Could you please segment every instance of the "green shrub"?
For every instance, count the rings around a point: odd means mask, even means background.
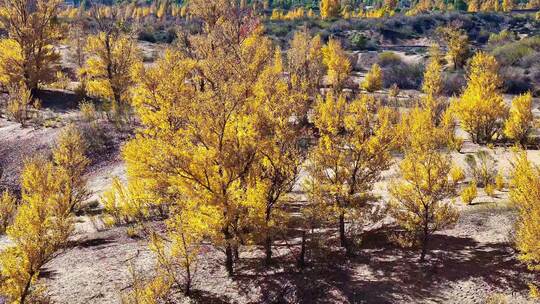
[[[351,44],[354,48],[359,49],[365,49],[367,45],[368,41],[368,38],[363,35],[359,33],[355,33],[351,36],[350,41]]]
[[[518,43],[512,43],[504,45],[498,47],[493,50],[493,54],[501,64],[506,65],[513,65],[517,63],[520,59],[533,53],[535,51],[531,47]]]
[[[396,65],[400,64],[402,62],[401,57],[397,54],[393,52],[387,51],[386,51],[379,54],[379,65],[383,67],[389,66]]]

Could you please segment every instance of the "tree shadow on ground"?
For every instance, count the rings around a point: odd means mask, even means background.
[[[77,245],[78,247],[85,248],[101,246],[108,244],[113,243],[113,240],[109,237],[105,237],[103,238],[99,238],[91,239],[79,242]]]
[[[48,109],[52,110],[56,112],[64,113],[70,110],[77,109],[79,104],[84,98],[77,94],[73,92],[65,90],[47,89],[45,90],[40,90],[36,93],[36,97],[42,102],[41,106]]]
[[[42,279],[54,279],[58,277],[58,272],[54,270],[51,270],[46,268],[39,272],[39,278]]]
[[[195,301],[195,303],[216,304],[227,304],[231,301],[227,299],[222,296],[218,296],[218,295],[206,292],[203,292],[199,290],[193,290],[190,295],[190,298]]]
[[[495,289],[524,291],[528,289],[527,282],[540,279],[538,275],[528,271],[526,266],[516,259],[516,255],[510,244],[502,243],[481,243],[470,237],[457,237],[439,234],[432,237],[427,263],[420,264],[418,251],[398,247],[388,240],[389,231],[384,228],[366,233],[362,245],[355,256],[346,256],[344,251],[334,246],[319,249],[324,259],[313,259],[307,268],[301,271],[296,267],[294,257],[280,257],[276,264],[282,267],[269,270],[262,266],[262,258],[243,259],[236,278],[240,282],[239,286],[260,286],[262,293],[261,303],[394,303],[400,301],[416,302],[427,299],[439,302],[446,300],[440,293],[441,289],[453,283],[471,279],[483,281]]]

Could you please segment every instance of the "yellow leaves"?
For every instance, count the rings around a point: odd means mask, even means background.
[[[330,39],[327,45],[322,48],[323,62],[327,68],[327,72],[328,80],[336,92],[340,92],[352,69],[351,63],[347,55],[338,40]]]
[[[75,125],[69,125],[62,130],[58,138],[57,143],[53,150],[53,159],[55,164],[59,167],[70,172],[69,176],[75,179],[81,178],[85,169],[89,164],[89,159],[85,156],[86,150],[86,143],[83,138],[82,135]]]
[[[322,0],[320,3],[320,10],[321,16],[323,19],[327,19],[337,17],[339,16],[341,9],[340,1],[338,0]]]
[[[139,51],[134,41],[130,38],[121,34],[100,32],[100,33],[88,37],[85,49],[90,55],[85,65],[79,72],[81,76],[87,78],[88,93],[92,96],[109,100],[119,103],[126,103],[129,99],[129,89],[132,83],[130,71],[131,67],[140,61],[140,56]]]
[[[516,223],[516,244],[520,254],[519,258],[526,263],[530,270],[540,271],[540,248],[538,245],[540,242],[540,203],[540,169],[529,162],[525,151],[517,151],[514,159],[512,177],[510,184],[510,198],[519,210],[519,219]],[[539,297],[538,287],[534,284],[529,284],[531,297]]]
[[[26,161],[21,175],[22,199],[21,205],[13,222],[7,229],[7,234],[14,246],[0,253],[0,277],[5,278],[5,282],[0,286],[0,294],[5,295],[11,301],[17,303],[23,303],[30,293],[35,291],[31,286],[38,276],[40,268],[52,258],[55,252],[64,246],[73,230],[73,221],[71,214],[74,209],[85,197],[84,180],[82,176],[89,162],[84,155],[85,149],[81,135],[73,126],[69,126],[61,132],[59,139],[53,150],[53,163],[42,158],[31,159]],[[13,200],[5,193],[1,201],[5,202]]]
[[[399,165],[401,178],[388,187],[394,200],[390,206],[390,212],[400,225],[407,230],[411,237],[416,239],[422,246],[421,260],[423,260],[426,253],[427,243],[430,234],[451,225],[457,221],[458,213],[452,205],[445,200],[454,195],[458,181],[464,180],[464,171],[452,165],[451,156],[440,151],[446,145],[448,130],[435,126],[429,110],[414,108],[405,116],[399,127],[400,140],[405,156]]]
[[[136,83],[132,92],[132,105],[143,123],[136,137],[122,149],[128,172],[128,185],[139,183],[140,188],[171,207],[165,212],[173,221],[165,239],[171,239],[179,245],[177,253],[184,258],[192,255],[183,242],[191,242],[190,233],[207,236],[217,245],[225,246],[229,251],[241,238],[245,240],[244,231],[257,231],[252,228],[262,222],[270,193],[269,181],[274,176],[282,177],[281,173],[289,174],[289,161],[297,158],[293,153],[289,154],[289,145],[295,148],[294,126],[290,118],[301,115],[302,106],[296,93],[291,93],[287,79],[283,77],[281,51],[274,49],[269,39],[262,36],[261,28],[238,28],[235,20],[230,20],[229,2],[191,1],[190,7],[195,15],[201,17],[204,24],[204,34],[190,37],[191,44],[190,55],[197,60],[187,59],[181,52],[169,51],[150,68],[139,65],[132,69],[132,76]],[[188,263],[182,266],[187,270]]]
[[[309,196],[315,203],[328,206],[335,211],[339,208],[339,213],[349,209],[360,209],[366,202],[364,198],[368,196],[374,182],[378,180],[380,173],[389,167],[391,157],[389,152],[394,142],[394,131],[390,111],[380,107],[372,97],[364,96],[349,103],[342,97],[335,98],[330,92],[325,100],[319,99],[315,113],[315,124],[321,135],[319,142],[310,155],[308,169],[311,181],[306,186]]]
[[[300,20],[305,18],[306,16],[306,12],[304,8],[302,7],[298,7],[300,8],[292,9],[288,10],[286,13],[281,10],[277,9],[273,9],[272,14],[270,18],[270,20]],[[313,18],[313,14],[309,15],[309,11],[306,17]]]
[[[422,99],[421,102],[423,108],[431,112],[432,118],[436,124],[440,118],[440,115],[442,111],[442,102],[439,98],[443,87],[442,71],[442,67],[439,61],[439,49],[437,45],[434,45],[431,50],[431,57],[424,73],[424,78],[422,86],[422,90],[425,95]]]
[[[504,128],[504,135],[509,138],[514,140],[522,144],[525,144],[529,133],[532,127],[533,127],[534,119],[532,112],[532,96],[530,92],[514,98],[509,112],[509,116],[505,123]]]
[[[536,271],[540,271],[540,238],[539,240],[540,231],[540,169],[529,162],[525,151],[517,151],[514,159],[513,168],[510,185],[510,198],[517,208],[519,212],[519,220],[516,221],[516,245],[520,253],[519,258],[528,265],[529,269]],[[538,287],[531,283],[531,295],[538,298]]]
[[[513,9],[515,5],[513,0],[503,0],[502,3],[502,9],[504,12],[508,12],[512,10]]]
[[[8,191],[4,191],[0,198],[0,234],[4,233],[6,228],[11,224],[17,208],[17,201],[15,197]]]
[[[505,104],[499,89],[501,82],[498,72],[498,64],[493,56],[483,52],[478,52],[471,61],[467,87],[459,100],[455,105],[455,113],[459,117],[462,128],[470,134],[474,142],[490,142],[500,135],[503,122],[507,115],[508,110]]]
[[[29,5],[28,0],[5,1],[0,17],[0,23],[7,31],[9,40],[8,44],[0,43],[0,82],[5,84],[6,78],[14,84],[23,81],[29,89],[36,89],[39,84],[53,82],[60,56],[52,46],[57,43],[61,35],[56,20],[59,10],[60,0],[46,0],[38,1],[33,5]],[[11,58],[13,66],[3,66],[5,58]],[[12,49],[7,49],[8,45]]]
[[[10,39],[0,39],[0,85],[6,86],[19,84],[22,79],[22,73],[23,61],[22,50],[20,46],[16,40]]]
[[[400,137],[400,141],[401,145],[404,150],[416,150],[437,149],[443,147],[448,144],[448,139],[451,139],[453,135],[453,128],[438,127],[434,124],[430,111],[417,108],[412,108],[410,112],[404,115],[401,122],[398,126],[398,133]]]
[[[369,92],[373,92],[382,89],[383,83],[382,84],[383,79],[382,78],[382,71],[379,65],[377,64],[373,64],[370,70],[366,75],[364,80],[361,85],[362,89],[363,89]]]
[[[260,35],[261,28],[260,28],[252,33],[247,38],[242,41],[241,46],[241,51],[245,61],[248,64],[243,68],[246,69],[240,73],[247,73],[248,79],[256,79],[256,77],[265,67],[268,63],[272,57],[273,53],[272,52],[271,41],[266,37]]]
[[[132,276],[132,289],[129,293],[122,295],[122,304],[157,304],[167,299],[171,292],[173,285],[173,277],[165,275],[161,272],[156,276],[150,279],[143,277],[136,271],[134,266],[132,264],[129,269]]]
[[[466,187],[462,190],[461,195],[461,199],[464,204],[470,205],[477,196],[477,185],[475,181],[473,181]]]
[[[307,100],[311,96],[315,96],[318,92],[319,88],[319,84],[324,72],[324,68],[322,56],[322,49],[323,45],[320,36],[311,37],[307,31],[297,31],[290,43],[290,47],[287,53],[288,65],[293,87],[306,95],[303,99]]]
[[[337,135],[344,127],[344,123],[346,107],[347,103],[345,97],[341,95],[336,99],[331,92],[327,94],[325,98],[319,97],[317,103],[315,107],[315,117],[314,119],[316,127],[320,130],[321,133],[331,135]]]
[[[464,170],[459,166],[453,166],[449,172],[451,180],[456,184],[465,180],[466,177],[465,174]]]
[[[101,197],[101,201],[104,207],[106,214],[112,218],[106,219],[108,224],[123,224],[143,221],[150,216],[150,208],[149,199],[143,195],[139,195],[140,188],[133,184],[128,185],[127,187],[123,185],[119,179],[115,177],[112,182],[111,188],[106,191]]]
[[[469,39],[467,33],[462,29],[454,27],[440,27],[436,29],[442,36],[447,46],[447,56],[450,62],[452,62],[454,66],[454,70],[460,67],[464,64],[467,55],[469,51]],[[470,1],[469,4],[470,4],[476,1]]]
[[[494,197],[495,193],[495,185],[491,184],[487,184],[489,185],[486,185],[484,189],[486,194],[491,197]]]
[[[32,290],[24,288],[35,281],[39,273],[39,270],[66,241],[72,229],[72,221],[65,216],[65,211],[61,207],[65,198],[64,194],[60,192],[61,180],[56,174],[52,164],[43,160],[36,160],[26,161],[22,176],[22,203],[13,224],[8,227],[7,232],[8,237],[12,240],[14,245],[0,253],[0,276],[5,280],[0,287],[0,293],[8,298],[10,302],[22,303]]]
[[[458,213],[450,203],[443,201],[454,193],[456,183],[449,178],[452,165],[450,157],[432,148],[418,149],[407,151],[403,160],[400,164],[401,179],[392,184],[389,189],[394,201],[390,206],[390,212],[397,222],[422,244],[422,259],[424,258],[427,246],[426,242],[430,234],[451,225],[457,221]]]
[[[147,128],[146,132],[154,133],[158,131],[171,136],[183,126],[183,117],[194,114],[192,110],[194,106],[193,102],[194,88],[188,81],[195,68],[195,62],[189,59],[185,59],[178,51],[167,50],[162,58],[158,59],[153,67],[146,68],[140,63],[136,64],[131,72],[133,78],[137,83],[132,92],[132,104],[142,122]]]
[[[498,191],[502,191],[504,189],[505,185],[505,181],[503,175],[500,173],[496,175],[495,180],[495,187]]]

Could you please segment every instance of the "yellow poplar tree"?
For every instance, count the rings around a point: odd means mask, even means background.
[[[391,185],[389,189],[393,199],[390,205],[390,212],[397,222],[401,226],[408,232],[413,240],[419,243],[421,248],[420,261],[424,261],[428,248],[431,235],[438,230],[443,229],[456,222],[458,217],[458,213],[451,204],[443,201],[455,194],[456,186],[456,181],[452,180],[450,174],[453,166],[450,156],[441,152],[441,143],[435,139],[437,134],[437,128],[431,121],[429,111],[424,114],[416,114],[420,119],[414,119],[410,129],[408,143],[405,147],[405,157],[399,165],[401,179]]]
[[[320,9],[321,17],[324,19],[339,17],[341,9],[340,0],[321,0],[320,5]]]
[[[534,117],[532,111],[532,96],[530,92],[514,98],[509,112],[509,116],[504,125],[504,135],[510,139],[514,140],[522,145],[526,144],[527,139],[534,123]]]
[[[502,8],[504,12],[509,12],[514,9],[514,1],[512,0],[503,0],[502,3]]]
[[[216,209],[192,205],[193,202],[185,202],[180,210],[172,210],[173,217],[166,220],[166,233],[165,237],[155,234],[152,235],[150,246],[151,250],[155,253],[158,259],[157,275],[153,282],[171,282],[168,286],[168,290],[175,285],[183,289],[185,295],[189,297],[197,268],[197,261],[204,238],[210,235],[220,223],[215,220],[219,218]]]
[[[0,7],[0,28],[4,28],[7,32],[7,39],[0,39],[0,83],[6,85],[8,81],[24,82],[27,88],[34,92],[40,84],[53,82],[58,67],[59,55],[54,49],[62,35],[57,19],[62,1],[58,0],[2,0]],[[6,61],[9,65],[5,66]]]
[[[312,96],[317,95],[319,89],[320,81],[324,75],[324,68],[322,56],[322,51],[323,44],[320,36],[310,37],[309,33],[305,30],[301,30],[296,32],[290,43],[290,47],[287,53],[288,70],[291,75],[291,81],[295,87],[297,87],[308,96]]]
[[[480,1],[478,0],[470,0],[468,1],[467,10],[469,12],[476,12],[480,10]]]
[[[467,87],[455,105],[455,112],[460,121],[462,128],[471,135],[473,142],[477,143],[490,142],[494,140],[496,135],[500,135],[504,120],[506,118],[508,110],[500,93],[501,79],[498,73],[499,66],[494,56],[483,52],[478,52],[471,60],[469,68]]]
[[[7,235],[14,244],[0,253],[0,294],[6,297],[10,303],[27,303],[42,266],[53,258],[58,250],[65,244],[72,228],[72,220],[65,217],[66,212],[63,208],[65,199],[60,190],[62,179],[56,176],[53,164],[40,159],[26,162],[22,175],[22,203],[13,224],[7,228]]]
[[[159,200],[168,201],[174,209],[183,210],[183,204],[187,201],[190,205],[212,209],[219,224],[208,233],[216,245],[224,249],[226,254],[225,267],[229,275],[234,275],[234,253],[242,241],[246,228],[252,227],[252,219],[260,219],[265,210],[261,181],[254,169],[263,139],[259,129],[258,102],[254,89],[264,70],[272,64],[274,52],[269,39],[263,37],[261,28],[248,22],[246,26],[238,26],[238,20],[243,20],[243,11],[237,9],[236,4],[223,0],[213,2],[194,0],[189,3],[191,14],[203,22],[203,33],[188,37],[191,46],[187,52],[169,51],[152,67],[145,67],[140,63],[133,73],[137,84],[133,92],[133,105],[141,121],[142,126],[135,139],[127,143],[122,152],[127,165],[129,180],[137,180],[143,189]]]
[[[273,238],[284,223],[285,214],[281,211],[288,194],[292,189],[297,179],[304,156],[299,144],[301,133],[299,118],[306,116],[306,104],[302,93],[296,95],[284,77],[281,58],[281,51],[278,47],[275,53],[273,65],[269,65],[262,73],[254,88],[256,106],[259,110],[257,114],[259,118],[259,126],[264,140],[261,146],[256,169],[260,178],[262,193],[265,203],[264,219],[262,219],[262,233],[266,257],[265,261],[267,265],[271,263]],[[295,121],[291,122],[291,117],[297,117]]]
[[[86,155],[86,143],[81,133],[75,125],[69,125],[62,130],[56,144],[53,148],[53,161],[59,174],[63,175],[65,178],[62,185],[63,191],[67,196],[67,204],[66,208],[69,212],[73,212],[88,196],[88,191],[85,187],[86,181],[84,174],[90,162]]]
[[[112,101],[112,110],[118,113],[124,113],[129,103],[129,91],[133,83],[130,74],[130,70],[133,65],[140,61],[140,56],[139,51],[134,40],[116,30],[111,30],[102,32],[88,37],[85,50],[88,54],[88,58],[85,65],[79,72],[82,78],[86,80],[87,90],[90,95],[107,100]]]
[[[526,263],[531,270],[536,271],[540,271],[540,168],[531,164],[527,159],[526,152],[522,151],[518,151],[516,155],[510,185],[510,193],[511,201],[516,205],[519,212],[519,220],[516,221],[516,245],[520,253],[519,258]],[[532,297],[540,298],[539,285],[530,283]]]
[[[22,196],[22,201],[13,223],[7,230],[7,235],[14,244],[0,253],[0,295],[6,296],[10,302],[23,304],[27,302],[32,293],[41,268],[45,264],[53,258],[56,254],[66,243],[73,230],[74,223],[72,215],[75,206],[85,198],[85,184],[82,174],[86,168],[88,161],[84,155],[85,151],[80,134],[74,127],[68,127],[61,134],[57,144],[53,149],[53,162],[46,161],[42,158],[31,159],[26,162],[21,176]]]
[[[366,74],[365,79],[361,86],[365,90],[369,92],[373,92],[382,89],[383,85],[382,72],[381,68],[377,63],[373,64],[369,72]]]
[[[348,77],[352,69],[351,63],[347,55],[338,40],[330,39],[327,44],[327,45],[322,48],[323,62],[327,68],[327,74],[328,80],[335,92],[341,92]]]
[[[370,200],[373,183],[379,180],[381,172],[389,167],[391,159],[390,150],[394,142],[394,134],[392,120],[393,114],[388,108],[380,107],[373,97],[364,96],[348,104],[344,97],[335,97],[330,92],[324,99],[320,98],[317,103],[315,111],[315,124],[321,135],[318,144],[311,153],[308,168],[310,179],[306,188],[312,200],[325,207],[320,210],[330,210],[339,221],[339,228],[341,244],[348,252],[351,248],[345,232],[345,219],[355,211],[360,212],[360,216],[355,216],[355,220],[360,220],[368,214],[367,210],[371,207]]]
[[[454,69],[460,68],[465,64],[469,50],[469,39],[467,33],[462,29],[454,27],[440,27],[436,30],[442,37],[447,46],[447,56],[450,62],[452,62]]]
[[[440,53],[438,45],[433,45],[431,51],[431,55],[428,64],[424,73],[424,78],[422,86],[422,91],[426,95],[422,97],[421,102],[422,107],[430,112],[433,122],[437,124],[440,122],[442,114],[444,110],[444,104],[440,97],[443,86],[443,78],[439,55]]]

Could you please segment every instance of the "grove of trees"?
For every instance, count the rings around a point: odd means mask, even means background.
[[[266,268],[276,263],[275,244],[299,233],[298,265],[303,269],[309,262],[306,257],[316,230],[334,231],[345,254],[352,255],[360,248],[362,235],[373,224],[389,216],[400,237],[400,245],[417,249],[420,264],[429,258],[433,235],[457,223],[460,212],[453,199],[460,196],[465,204],[472,203],[480,186],[488,194],[505,187],[503,178],[494,170],[495,161],[481,152],[469,159],[467,173],[454,162],[451,153],[460,150],[463,140],[456,135],[458,125],[477,144],[516,144],[509,193],[520,217],[516,226],[516,244],[520,259],[535,271],[540,271],[540,169],[527,160],[526,149],[535,124],[531,92],[515,97],[509,106],[503,99],[499,63],[494,55],[481,50],[473,52],[465,32],[451,28],[438,30],[444,44],[431,46],[419,97],[409,108],[396,105],[381,97],[385,70],[374,62],[362,82],[351,87],[352,61],[343,44],[335,37],[326,40],[306,29],[295,32],[286,51],[265,34],[261,16],[247,8],[254,1],[190,0],[183,13],[199,26],[181,36],[149,65],[131,32],[122,21],[128,16],[150,14],[133,8],[129,15],[116,7],[94,6],[87,11],[77,9],[77,18],[86,19],[94,25],[82,42],[75,40],[79,88],[88,101],[83,112],[89,117],[95,115],[94,102],[101,105],[116,124],[130,124],[132,132],[120,150],[126,169],[126,182],[116,178],[100,200],[104,209],[103,222],[110,226],[127,226],[130,232],[145,238],[157,261],[151,277],[138,279],[135,270],[133,287],[122,296],[126,303],[159,303],[180,289],[187,296],[192,295],[198,262],[204,255],[202,248],[209,245],[224,253],[223,266],[230,278],[235,277],[242,250],[260,247]],[[10,303],[38,303],[45,291],[38,278],[43,267],[69,246],[75,227],[75,214],[88,197],[85,174],[90,164],[88,143],[80,127],[69,124],[61,132],[50,154],[25,159],[20,181],[20,196],[5,190],[0,197],[0,233],[5,233],[12,243],[0,252],[0,295]],[[57,49],[66,27],[60,20],[61,2],[57,0],[1,1],[0,24],[5,33],[0,42],[0,84],[9,94],[12,119],[24,124],[27,109],[36,102],[36,93],[57,79],[60,59]],[[449,99],[443,96],[445,69],[467,69],[466,86],[459,96]],[[319,11],[323,19],[339,18],[346,1],[322,0]],[[396,176],[386,188],[389,194],[387,202],[374,192],[375,185],[392,169]],[[180,5],[164,2],[152,6],[158,18],[165,18]],[[299,187],[306,200],[298,213],[288,211]],[[531,282],[531,295],[538,296],[538,286]],[[165,223],[159,230],[148,223],[154,221]],[[513,4],[504,0],[503,10],[510,10]],[[398,4],[387,1],[386,6],[394,9]],[[278,4],[262,3],[267,9]]]

